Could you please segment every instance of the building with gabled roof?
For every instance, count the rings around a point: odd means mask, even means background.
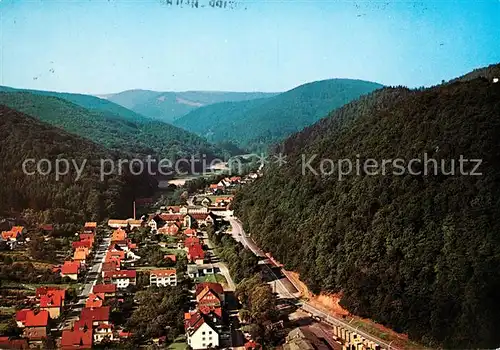
[[[22,309],[18,311],[17,310],[15,317],[16,322],[18,327],[21,328],[25,327],[25,324],[27,313],[31,311],[30,309]]]
[[[49,315],[48,311],[44,310],[37,311],[24,309],[16,312],[16,322],[22,326],[20,327],[48,327]]]
[[[93,286],[92,292],[97,294],[99,293],[103,293],[107,299],[108,296],[109,297],[114,297],[116,293],[117,287],[115,284],[97,284]]]
[[[178,225],[174,224],[170,223],[172,224],[167,224],[164,226],[158,229],[158,233],[165,234],[173,236],[178,234],[180,229]]]
[[[193,244],[189,246],[188,245],[188,250],[187,257],[189,262],[192,262],[196,264],[204,264],[205,254],[201,245],[201,244],[197,243],[199,244]]]
[[[130,285],[136,285],[136,270],[120,270],[118,271],[109,271],[105,272],[103,278],[105,282],[109,282],[115,284],[118,289],[122,289],[126,288]]]
[[[188,346],[195,350],[211,348],[217,348],[219,345],[221,319],[212,314],[210,315],[205,315],[198,312],[193,313],[185,313],[185,328]]]
[[[97,326],[102,323],[109,324],[110,316],[110,306],[104,306],[100,307],[91,308],[87,307],[83,308],[81,312],[80,319],[85,322],[92,322],[92,326]]]
[[[80,262],[72,261],[65,261],[62,267],[61,268],[61,276],[63,277],[67,277],[73,280],[78,280],[78,275],[80,272],[81,266]]]
[[[40,309],[48,311],[51,319],[55,319],[59,317],[61,313],[62,309],[64,305],[66,290],[63,289],[59,290],[50,290],[45,294],[41,295],[40,300]]]
[[[86,299],[85,307],[89,308],[93,308],[102,307],[105,299],[105,294],[103,293],[90,293],[88,296],[87,301]]]
[[[86,248],[90,249],[92,247],[93,243],[91,240],[85,239],[87,240],[83,240],[72,242],[72,248],[75,249],[83,247]]]
[[[60,348],[63,350],[70,350],[79,349],[77,350],[86,349],[91,349],[93,342],[93,331],[92,327],[84,329],[76,328],[72,330],[63,330],[61,339]]]
[[[84,264],[86,263],[86,259],[89,254],[89,249],[86,247],[79,247],[75,249],[73,257],[73,261],[75,262],[79,262],[80,264]]]
[[[175,267],[170,269],[156,269],[150,271],[150,284],[158,287],[175,286],[177,285],[177,276]]]
[[[184,241],[184,245],[187,249],[188,248],[193,245],[197,244],[201,244],[201,239],[195,236],[194,236],[192,237],[187,237]]]
[[[223,288],[221,284],[212,282],[204,282],[196,285],[196,299],[199,305],[202,305],[218,307],[224,303],[225,297]]]

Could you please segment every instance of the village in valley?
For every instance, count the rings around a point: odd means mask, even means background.
[[[14,226],[2,233],[2,258],[13,270],[4,269],[9,282],[2,284],[2,306],[0,349],[50,348],[71,349],[132,349],[140,347],[156,349],[259,349],[280,347],[284,349],[381,349],[380,345],[331,321],[329,326],[319,323],[314,309],[299,308],[299,292],[290,279],[282,273],[281,265],[268,254],[263,253],[244,232],[241,224],[233,215],[232,205],[235,192],[239,187],[258,178],[259,173],[250,173],[245,176],[217,177],[211,181],[202,181],[184,185],[181,198],[175,205],[150,205],[150,211],[137,218],[135,205],[133,219],[110,219],[105,223],[85,222],[71,240],[57,238],[50,223],[39,227],[30,235],[26,227]],[[31,272],[15,271],[24,259],[34,269],[45,272],[31,277]],[[35,262],[46,260],[47,256],[61,263],[49,265]]]

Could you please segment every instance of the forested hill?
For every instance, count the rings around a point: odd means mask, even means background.
[[[164,92],[145,90],[129,90],[114,94],[102,95],[101,97],[114,102],[143,115],[166,122],[171,122],[200,107],[221,102],[229,102],[242,101],[270,97],[276,95],[276,93],[248,92],[197,91],[175,92]]]
[[[248,101],[219,103],[200,108],[175,121],[174,124],[203,136],[212,142],[231,141],[239,146],[252,150],[264,150],[271,144],[284,138],[319,120],[332,110],[376,89],[381,88],[380,84],[358,80],[340,79],[331,79],[309,83],[273,97]]]
[[[57,97],[68,101],[92,111],[97,112],[108,118],[119,118],[134,122],[144,122],[150,119],[144,116],[113,102],[90,95],[70,93],[57,92],[38,90],[22,89],[18,89],[5,86],[0,86],[0,92],[25,92],[37,95]]]
[[[29,216],[39,223],[55,223],[82,222],[86,220],[100,220],[110,217],[130,217],[132,213],[132,203],[134,196],[139,193],[146,197],[154,188],[146,176],[129,176],[125,168],[122,176],[108,176],[104,182],[99,181],[99,159],[115,159],[122,155],[115,152],[111,152],[87,140],[53,127],[0,104],[0,199],[0,215],[10,214],[28,209],[32,214],[25,213],[25,217]],[[53,167],[57,158],[74,160],[80,167],[86,158],[88,160],[80,179],[75,182],[76,174],[73,167],[69,174],[56,181],[54,171],[46,176],[24,174],[22,164],[27,158],[50,160]],[[33,164],[29,163],[27,168],[30,172],[34,169]]]
[[[236,214],[247,224],[246,228],[263,248],[271,253],[289,269],[297,271],[313,291],[343,291],[342,304],[355,314],[371,318],[428,345],[449,348],[491,348],[500,346],[500,302],[500,153],[500,83],[478,77],[431,88],[411,91],[404,88],[386,88],[341,108],[325,119],[288,139],[277,150],[286,153],[288,163],[284,166],[267,168],[263,177],[237,195],[235,205]],[[427,175],[401,174],[396,167],[387,166],[386,175],[367,175],[373,168],[344,176],[340,182],[336,172],[331,175],[316,175],[307,168],[302,175],[302,166],[316,153],[316,159],[308,164],[318,173],[320,159],[351,159],[356,170],[356,160],[376,159],[379,164],[384,160],[404,159],[405,165],[413,158],[424,159],[424,153],[438,162],[445,161],[447,173],[452,167],[450,160],[455,159],[456,176],[446,175],[440,168],[436,175],[431,162]],[[459,175],[459,160],[461,155],[466,159],[483,159],[478,176]],[[413,172],[423,171],[421,162],[413,165]],[[475,165],[469,162],[463,169],[469,173]],[[324,163],[326,172],[330,170],[328,163]]]
[[[81,136],[111,149],[118,150],[132,154],[147,155],[156,155],[174,160],[183,157],[206,154],[208,158],[216,156],[223,157],[226,151],[211,144],[204,139],[194,134],[169,124],[153,120],[143,117],[129,118],[122,113],[116,115],[109,109],[104,111],[97,107],[88,109],[67,100],[47,94],[24,92],[0,92],[0,103],[5,105],[74,134]]]

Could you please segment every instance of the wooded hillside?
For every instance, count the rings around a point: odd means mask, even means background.
[[[135,194],[148,195],[154,187],[145,176],[132,176],[125,170],[122,176],[114,175],[106,177],[105,181],[100,182],[100,159],[116,159],[124,155],[120,153],[109,151],[85,139],[72,135],[4,106],[0,105],[0,189],[0,215],[18,213],[29,208],[39,223],[83,222],[87,220],[100,220],[110,217],[130,217],[132,213],[132,203]],[[67,158],[70,162],[74,160],[80,167],[85,159],[88,159],[80,179],[76,181],[76,172],[73,167],[69,174],[56,181],[54,171],[46,175],[28,175],[23,172],[22,163],[29,158],[37,160],[48,159],[54,165],[57,158]],[[29,162],[27,169],[31,172],[35,170],[35,165]],[[40,169],[46,170],[46,165]]]
[[[274,167],[265,169],[265,175],[236,196],[235,209],[254,239],[288,268],[297,272],[314,292],[344,292],[341,304],[357,315],[369,317],[428,345],[449,348],[490,348],[500,346],[500,305],[498,301],[500,285],[500,84],[480,75],[476,77],[427,89],[409,91],[404,88],[386,88],[345,106],[313,126],[289,138],[275,150],[286,153],[288,164],[280,168]],[[422,159],[424,153],[438,162],[446,161],[446,173],[450,170],[450,159],[456,159],[455,168],[458,175],[458,158],[484,160],[479,168],[480,176],[447,175],[440,169],[437,174],[369,175],[364,171],[346,176],[339,182],[337,175],[319,176],[301,170],[302,156],[319,155],[310,165],[318,170],[320,159],[377,159]],[[422,170],[422,165],[415,164],[414,171]],[[464,170],[472,171],[470,163]]]

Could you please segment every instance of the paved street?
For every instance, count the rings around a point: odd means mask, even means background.
[[[108,236],[103,239],[100,245],[96,248],[94,257],[92,265],[89,268],[86,273],[83,289],[79,296],[79,304],[85,304],[85,300],[86,300],[93,287],[96,283],[99,275],[102,269],[102,264],[104,263],[105,255],[110,243],[110,237]]]

